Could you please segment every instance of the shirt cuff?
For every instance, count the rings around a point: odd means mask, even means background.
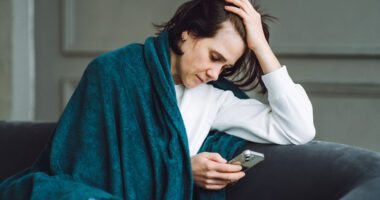
[[[276,98],[282,94],[287,93],[287,91],[291,89],[294,84],[294,83],[288,73],[286,66],[282,66],[282,67],[274,71],[269,73],[262,76],[262,79],[268,91],[268,98]]]

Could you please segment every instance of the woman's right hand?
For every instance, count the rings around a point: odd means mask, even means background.
[[[245,176],[245,173],[241,171],[242,167],[240,165],[228,164],[226,160],[219,155],[221,154],[209,152],[203,152],[196,155],[191,158],[193,178],[195,183],[199,186],[205,189],[213,190],[217,190],[221,189],[225,187],[230,183],[235,182]]]

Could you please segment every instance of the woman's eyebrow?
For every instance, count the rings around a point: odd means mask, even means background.
[[[227,60],[222,54],[215,50],[211,50],[213,54],[214,53],[218,55],[216,56],[219,56],[221,61],[223,62],[227,62]],[[230,64],[232,63],[228,64],[229,65],[233,66],[234,64],[235,63]]]
[[[217,54],[217,55],[220,59],[222,62],[227,62],[227,60],[222,54],[215,50],[212,50],[213,53]]]

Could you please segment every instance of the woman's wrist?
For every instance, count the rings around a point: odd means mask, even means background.
[[[262,70],[264,74],[267,74],[281,68],[281,64],[280,63],[274,54],[271,48],[267,42],[266,41],[259,44],[258,44],[253,48],[250,49],[255,53],[255,54],[261,66]]]

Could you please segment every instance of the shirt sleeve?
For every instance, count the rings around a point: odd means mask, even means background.
[[[262,79],[268,90],[268,99],[269,105],[261,103],[260,101],[253,99],[240,99],[236,97],[229,91],[224,91],[217,102],[219,108],[211,128],[226,132],[227,133],[253,142],[264,143],[289,144],[303,144],[308,142],[315,137],[315,129],[313,119],[313,111],[311,103],[305,91],[302,86],[293,82],[288,73],[286,65],[277,70],[262,76]]]

